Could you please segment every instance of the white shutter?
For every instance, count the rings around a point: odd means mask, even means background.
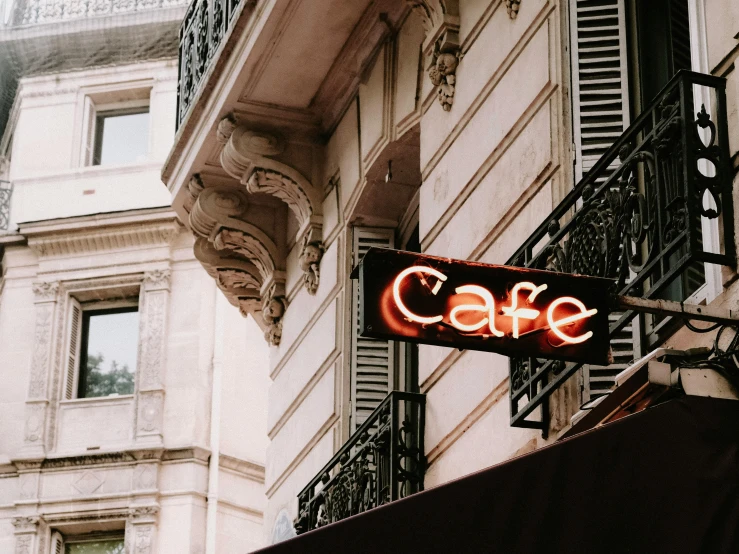
[[[96,112],[95,105],[89,97],[85,97],[84,103],[83,136],[82,166],[88,166],[93,165],[94,151],[96,139]]]
[[[62,535],[56,531],[52,533],[51,538],[50,554],[64,554],[64,543]]]
[[[575,178],[578,183],[628,127],[630,122],[625,7],[624,0],[570,0],[570,20],[572,67],[573,135],[575,146]],[[634,322],[626,327],[610,341],[614,362],[608,366],[584,366],[583,402],[586,402],[609,391],[615,382],[615,377],[634,360],[639,349],[638,339],[639,333],[638,325]],[[610,317],[613,322],[620,317],[621,313],[613,313]],[[619,164],[618,157],[612,164],[613,169]]]
[[[625,11],[624,0],[570,0],[571,12],[570,17],[572,68],[573,132],[575,147],[575,177],[578,182],[629,125],[629,106]]]
[[[82,326],[82,311],[79,303],[75,298],[69,297],[69,318],[65,373],[65,378],[64,399],[72,399],[76,396],[79,372]]]
[[[394,346],[393,341],[366,338],[359,336],[359,288],[357,280],[352,280],[352,300],[351,329],[352,333],[351,350],[351,429],[352,433],[361,425],[393,388]],[[353,266],[356,266],[370,247],[392,248],[394,244],[394,230],[386,229],[353,227]]]

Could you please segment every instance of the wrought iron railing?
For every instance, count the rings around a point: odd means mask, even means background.
[[[507,262],[511,265],[614,278],[617,294],[683,301],[693,294],[705,278],[704,263],[735,265],[732,194],[732,172],[729,160],[725,79],[690,72],[680,71]],[[547,398],[582,365],[531,358],[511,358],[510,367],[511,426],[546,429]],[[664,339],[668,321],[641,318],[640,338],[649,348]],[[616,314],[610,325],[611,338],[616,337],[636,319],[636,313],[630,311]],[[693,94],[698,91],[710,99],[709,106],[695,107]],[[701,229],[715,225],[718,244],[711,244]],[[540,406],[540,419],[528,418]]]
[[[0,180],[0,230],[8,230],[10,219],[10,204],[13,187],[11,182]]]
[[[392,391],[336,454],[298,495],[299,505],[295,526],[298,533],[309,531],[401,498],[422,490],[426,464],[424,450],[425,394]]]
[[[14,5],[11,21],[13,26],[36,24],[62,21],[109,15],[115,15],[166,7],[182,6],[186,4],[188,0],[21,0]]]
[[[204,74],[220,44],[230,27],[231,22],[240,3],[248,0],[193,0],[188,8],[180,28],[179,41],[179,70],[177,104],[177,128],[186,116],[195,97]]]

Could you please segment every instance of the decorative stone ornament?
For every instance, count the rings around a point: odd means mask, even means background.
[[[320,275],[320,265],[325,249],[321,240],[311,240],[310,236],[306,235],[299,258],[299,264],[300,268],[303,272],[303,284],[310,295],[315,295],[319,285]]]
[[[519,11],[521,0],[505,0],[506,9],[510,19],[516,19]]]
[[[456,72],[461,54],[459,35],[459,0],[406,0],[417,14],[421,17],[426,34],[424,45],[424,54],[428,61],[427,69],[431,82],[437,89],[437,95],[444,111],[450,111],[453,103],[456,83]]]
[[[230,113],[222,119],[219,123],[217,127],[216,137],[219,144],[225,144],[228,140],[236,127],[236,120],[233,114]]]
[[[439,53],[435,52],[429,72],[429,76],[433,84],[438,87],[437,91],[438,99],[444,111],[450,111],[453,103],[455,90],[456,78],[456,71],[459,61],[459,53]]]
[[[282,332],[282,320],[287,307],[287,300],[277,284],[273,284],[263,298],[262,309],[262,318],[267,326],[265,333],[265,338],[270,345],[279,346]]]

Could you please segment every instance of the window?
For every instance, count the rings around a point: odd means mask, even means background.
[[[148,148],[149,114],[148,108],[132,108],[127,110],[103,112],[97,112],[95,119],[95,129],[92,165],[115,165],[135,163],[141,163],[147,160]]]
[[[64,536],[60,533],[56,531],[52,533],[51,554],[125,554],[125,541],[122,532],[108,533],[98,533],[87,535]]]
[[[139,327],[138,308],[134,305],[105,306],[102,310],[100,303],[81,304],[75,299],[71,297],[70,329],[65,399],[90,398],[133,394],[137,358]]]

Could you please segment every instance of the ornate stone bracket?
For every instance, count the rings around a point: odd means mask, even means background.
[[[284,291],[284,287],[274,282],[263,297],[261,313],[263,319],[267,327],[265,331],[265,338],[270,345],[279,346],[282,333],[282,322],[287,306],[287,302]]]
[[[461,56],[459,33],[459,0],[406,0],[414,10],[421,18],[426,34],[426,38],[424,42],[424,54],[428,62],[426,67],[432,84],[437,88],[438,99],[445,111],[450,111],[453,104],[456,84],[456,72]]]
[[[299,257],[299,265],[302,272],[303,270],[303,284],[310,295],[315,295],[319,285],[320,277],[320,263],[325,252],[324,245],[317,231],[305,234],[301,247],[301,251]]]
[[[218,140],[224,144],[220,159],[224,170],[239,181],[250,194],[267,194],[277,198],[284,202],[295,217],[298,225],[295,243],[302,245],[306,237],[310,235],[310,241],[314,242],[321,239],[322,218],[322,194],[299,171],[274,157],[285,154],[285,141],[276,133],[252,130],[238,124],[233,116],[226,116],[218,126]]]
[[[196,241],[195,254],[206,270],[216,281],[217,285],[233,305],[238,306],[243,315],[251,314],[265,333],[266,340],[275,346],[279,344],[281,333],[281,321],[286,308],[284,259],[275,243],[257,227],[239,218],[246,211],[246,201],[237,190],[225,188],[208,188],[199,194],[190,214],[190,226],[199,237]]]

